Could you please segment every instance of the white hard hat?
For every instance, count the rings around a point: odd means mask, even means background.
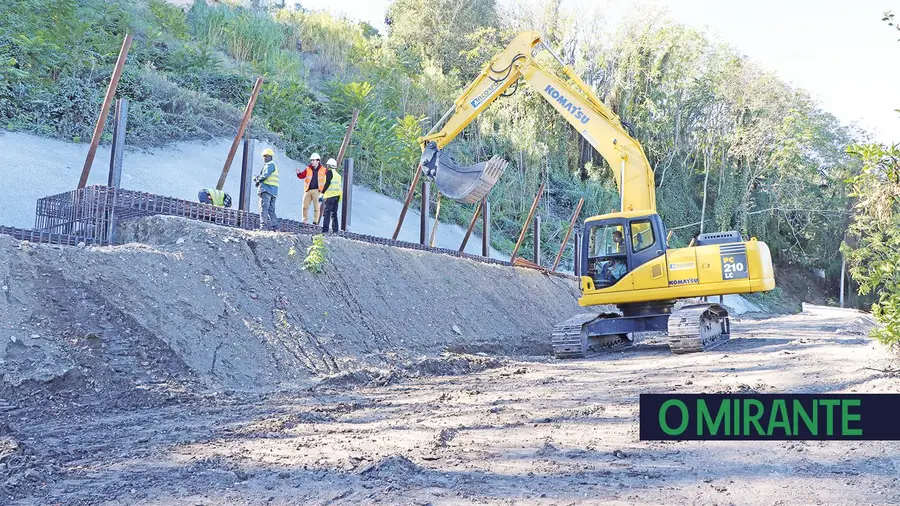
[[[320,160],[320,156],[318,153],[314,153],[310,156],[310,160]]]
[[[335,168],[337,167],[337,163],[335,159],[333,158],[331,158],[326,162],[326,166],[330,167]]]

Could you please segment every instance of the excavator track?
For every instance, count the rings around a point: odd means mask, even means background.
[[[727,311],[723,307],[716,304],[700,304],[696,305],[685,306],[673,312],[668,321],[668,342],[670,350],[676,354],[708,351],[728,341],[730,337],[730,323]]]
[[[592,313],[582,313],[554,326],[552,333],[552,345],[554,356],[559,359],[566,358],[584,358],[589,350],[596,351],[612,351],[629,347],[633,345],[631,341],[622,335],[588,336],[587,326],[596,319],[607,317],[607,315]]]

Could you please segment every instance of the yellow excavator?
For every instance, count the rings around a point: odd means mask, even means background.
[[[487,107],[523,79],[545,99],[609,162],[620,193],[620,211],[585,219],[580,256],[580,306],[615,305],[619,313],[581,313],[553,327],[552,348],[556,358],[584,357],[588,352],[622,348],[633,345],[635,332],[667,332],[669,347],[675,353],[705,351],[729,340],[730,326],[727,310],[718,304],[696,302],[697,298],[766,291],[775,288],[774,273],[769,249],[765,243],[752,238],[746,242],[737,231],[701,234],[687,248],[669,249],[665,226],[656,211],[654,173],[640,145],[626,130],[617,115],[604,104],[573,70],[545,45],[536,31],[521,32],[506,48],[489,61],[430,132],[418,140],[424,150],[420,161],[424,175],[433,180],[443,196],[472,204],[488,194],[507,164],[498,157],[471,167],[458,166],[442,149]],[[550,71],[535,56],[546,50],[561,66],[567,80]],[[679,299],[695,299],[676,308]]]

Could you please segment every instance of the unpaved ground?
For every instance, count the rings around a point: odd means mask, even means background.
[[[900,452],[896,444],[879,442],[642,442],[638,440],[638,394],[652,392],[898,392],[900,379],[872,369],[887,369],[895,359],[882,347],[862,335],[866,326],[858,313],[815,310],[807,314],[735,321],[735,339],[712,352],[674,357],[661,344],[645,344],[627,351],[570,361],[557,361],[541,356],[504,357],[502,366],[468,374],[407,379],[382,386],[365,386],[349,381],[308,390],[262,395],[228,393],[200,395],[172,392],[168,401],[147,407],[27,407],[8,411],[2,415],[11,432],[4,461],[30,470],[11,475],[3,488],[10,504],[449,504],[453,503],[608,504],[900,504]]]

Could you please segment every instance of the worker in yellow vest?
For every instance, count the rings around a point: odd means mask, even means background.
[[[275,210],[275,203],[278,191],[279,180],[277,167],[273,160],[274,156],[274,151],[270,148],[266,148],[262,153],[264,164],[259,175],[255,176],[254,181],[257,187],[260,200],[260,228],[264,230],[277,230],[278,222]]]
[[[324,210],[323,233],[328,232],[329,222],[331,222],[332,232],[338,232],[338,220],[337,216],[338,204],[342,195],[342,179],[337,170],[337,163],[335,159],[331,158],[326,163],[326,167],[327,173],[325,190],[323,194],[324,200]]]
[[[209,204],[220,207],[230,208],[232,204],[232,200],[231,196],[221,190],[208,188],[200,191],[198,195],[198,200],[202,203]]]

